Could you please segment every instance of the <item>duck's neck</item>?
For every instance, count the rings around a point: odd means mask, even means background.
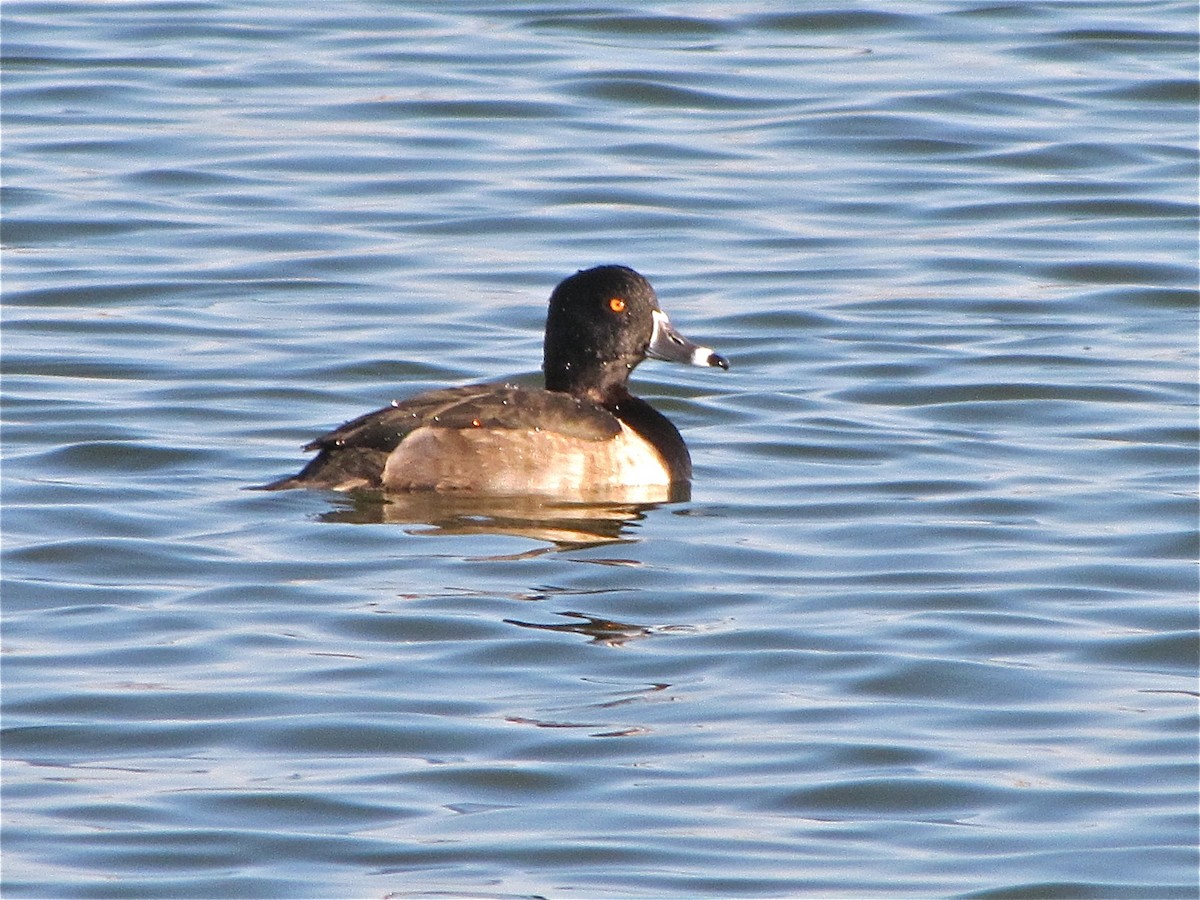
[[[631,367],[622,359],[590,360],[586,362],[559,362],[553,364],[548,360],[544,368],[546,390],[567,393],[610,409],[630,396],[627,383]]]

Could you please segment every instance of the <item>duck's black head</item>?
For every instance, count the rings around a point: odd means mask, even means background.
[[[543,370],[547,390],[569,393],[608,406],[626,396],[629,374],[646,357],[728,369],[728,361],[707,347],[699,347],[676,332],[659,306],[655,292],[647,280],[635,271],[625,266],[608,265],[580,271],[561,282],[551,295],[545,333]]]

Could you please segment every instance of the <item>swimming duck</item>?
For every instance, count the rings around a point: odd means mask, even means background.
[[[630,494],[664,500],[689,486],[693,468],[686,445],[675,426],[649,404],[628,391],[630,373],[645,357],[728,370],[727,360],[709,348],[696,345],[674,329],[646,278],[626,266],[606,265],[578,272],[559,283],[550,298],[544,341],[544,390],[497,382],[422,393],[352,420],[304,447],[319,454],[296,475],[265,485],[263,489],[319,488],[343,491],[373,489],[394,492],[436,491],[493,496],[538,495],[582,499]]]

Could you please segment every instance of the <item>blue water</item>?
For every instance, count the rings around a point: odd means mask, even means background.
[[[1192,2],[720,4],[64,2],[3,4],[3,890],[5,897],[1197,897],[1197,36]],[[653,507],[481,508],[242,489],[298,470],[305,441],[362,412],[430,387],[536,373],[548,291],[567,273],[609,261],[646,273],[681,331],[730,357],[730,373],[644,364],[634,385],[681,427],[697,468],[691,500]]]

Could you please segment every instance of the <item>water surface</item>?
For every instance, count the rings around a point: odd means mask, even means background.
[[[1176,2],[847,4],[796,9],[758,4],[340,3],[9,3],[4,4],[3,871],[5,897],[1197,896],[1196,37],[1194,4]],[[611,261],[646,273],[680,330],[730,357],[730,373],[645,364],[635,387],[681,427],[697,468],[690,501],[645,507],[475,509],[244,489],[299,469],[305,441],[355,415],[426,388],[537,373],[545,297],[565,274]]]

